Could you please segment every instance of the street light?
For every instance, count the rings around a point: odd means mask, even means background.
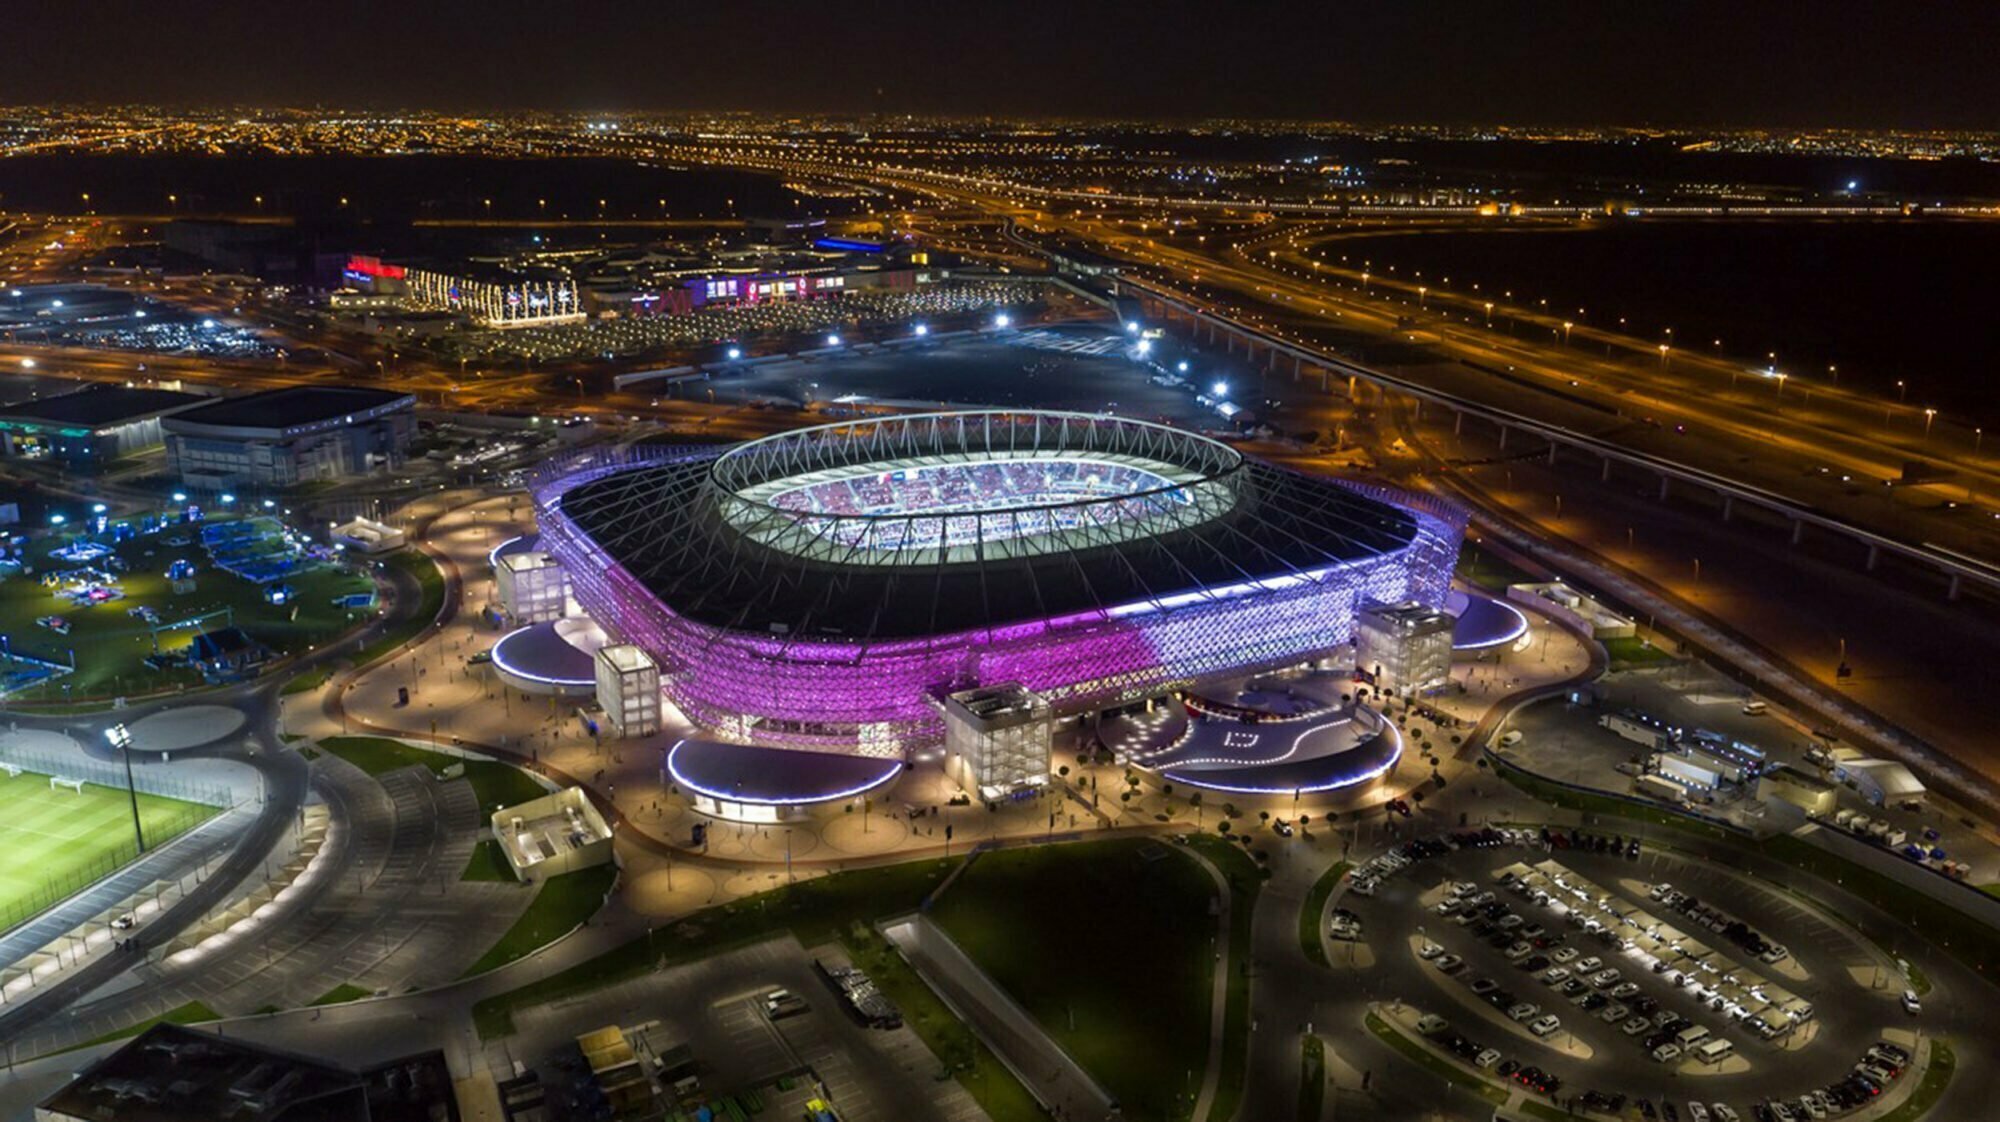
[[[125,769],[136,844],[138,853],[143,854],[147,849],[142,829],[131,762],[132,737],[127,727],[122,723],[116,723],[104,730],[104,736],[111,747],[123,757]]]
[[[1927,440],[1931,432],[1932,425],[1937,412],[1935,408],[1928,407],[1923,410],[1926,420],[1924,434],[1925,439]]]

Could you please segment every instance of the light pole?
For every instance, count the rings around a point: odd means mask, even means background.
[[[143,834],[130,755],[132,740],[130,732],[123,723],[116,723],[104,730],[104,736],[112,748],[120,753],[124,763],[137,852],[143,855],[147,848]]]
[[[1923,410],[1925,417],[1924,439],[1928,440],[1937,411],[1935,408],[1928,407]]]

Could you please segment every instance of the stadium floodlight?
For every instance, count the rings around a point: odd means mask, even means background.
[[[725,354],[728,360],[732,362],[740,360],[743,356],[740,347],[730,346]]]
[[[144,310],[137,310],[135,313],[135,318],[142,319],[146,318],[147,314]]]
[[[919,323],[914,326],[913,330],[913,334],[918,337],[923,337],[927,336],[929,330],[926,324]]]
[[[1227,382],[1223,381],[1217,381],[1212,387],[1212,396],[1219,398],[1224,398],[1227,396],[1229,389]]]
[[[1001,313],[995,316],[994,322],[996,327],[1004,329],[1011,326],[1011,316],[1005,313]]]
[[[1125,329],[1128,334],[1138,334],[1140,327],[1139,323],[1135,321],[1126,321],[1124,325]]]
[[[235,496],[233,493],[225,492],[219,496],[219,501],[225,505],[232,504],[235,500]]]
[[[830,347],[836,347],[840,346],[842,341],[840,336],[836,333],[829,333],[826,338],[826,345]]]
[[[51,525],[59,526],[64,524],[67,520],[65,515],[57,513],[51,515],[49,519]]]
[[[58,299],[53,301],[52,302],[52,307],[58,309],[65,307],[64,301]]]
[[[204,319],[200,325],[205,329],[214,329],[217,325],[216,321],[211,318],[209,319]]]
[[[124,761],[137,853],[144,854],[147,848],[142,828],[131,761],[132,736],[126,725],[121,722],[113,724],[106,728],[103,735],[112,748],[122,756]]]
[[[1141,339],[1137,345],[1137,352],[1142,356],[1150,353],[1152,345],[1152,341],[1148,339]]]
[[[275,507],[275,500],[267,499],[262,502],[263,509],[271,509]]]
[[[33,358],[25,357],[21,359],[21,366],[26,369],[34,369],[37,364]]]
[[[1186,373],[1189,369],[1189,364],[1186,360],[1182,360],[1177,363],[1177,371],[1181,373]]]
[[[173,501],[177,503],[182,503],[187,501],[187,496],[185,492],[175,491],[172,496]]]
[[[106,512],[108,508],[105,503],[95,503],[92,507],[93,513],[102,514]]]

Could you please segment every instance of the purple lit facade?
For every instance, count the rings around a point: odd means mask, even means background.
[[[929,699],[938,689],[1017,681],[1047,697],[1059,712],[1076,712],[1138,700],[1207,676],[1292,665],[1338,648],[1352,635],[1356,607],[1369,600],[1443,603],[1465,523],[1463,514],[1444,502],[1343,483],[1372,502],[1390,504],[1415,528],[1399,548],[1361,557],[1043,618],[933,635],[868,640],[764,634],[695,621],[678,614],[570,517],[560,500],[581,485],[676,455],[659,451],[552,467],[535,491],[543,547],[565,565],[576,600],[614,637],[644,647],[661,660],[663,689],[690,720],[725,737],[790,747],[893,757],[942,738],[942,721]]]

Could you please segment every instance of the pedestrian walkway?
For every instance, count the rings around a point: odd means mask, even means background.
[[[1114,1117],[1112,1097],[1048,1035],[1033,1017],[991,979],[941,929],[919,914],[885,924],[882,932],[956,1016],[975,1031],[1037,1099],[1061,1119],[1086,1122]]]

